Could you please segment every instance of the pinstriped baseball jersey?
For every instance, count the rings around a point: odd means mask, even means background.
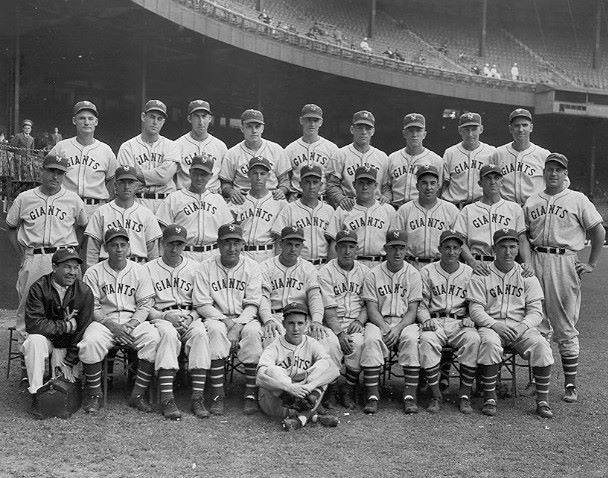
[[[159,136],[158,140],[152,144],[146,143],[139,135],[123,143],[120,147],[117,158],[120,165],[129,165],[135,167],[139,167],[142,171],[146,184],[141,192],[158,193],[168,193],[175,190],[175,185],[173,179],[174,171],[172,172],[173,167],[177,168],[180,158],[175,142],[163,136]]]
[[[283,336],[280,337],[267,346],[261,356],[258,365],[258,369],[262,367],[278,366],[286,370],[289,377],[295,382],[303,381],[308,376],[308,369],[318,361],[322,359],[329,359],[329,356],[322,345],[316,340],[311,337],[304,335],[302,342],[298,345],[294,345],[287,342]]]
[[[53,247],[66,246],[76,246],[78,242],[74,226],[86,227],[88,219],[85,210],[85,206],[81,198],[74,193],[61,187],[58,193],[48,196],[42,193],[39,187],[20,193],[14,201],[9,210],[6,217],[6,223],[11,228],[18,228],[17,237],[18,242],[25,248]]]
[[[261,264],[263,273],[262,288],[262,294],[271,300],[271,309],[281,309],[290,303],[297,302],[295,303],[307,304],[307,295],[308,291],[319,287],[317,276],[317,271],[311,263],[299,257],[293,266],[287,267],[280,263],[278,255],[265,261]]]
[[[362,297],[366,301],[377,302],[379,313],[392,325],[398,322],[405,314],[410,303],[422,300],[422,289],[420,273],[412,266],[405,261],[401,270],[394,273],[388,270],[387,266],[385,261],[371,269],[371,273],[366,276],[364,284]]]
[[[337,259],[333,259],[321,267],[318,272],[318,279],[325,308],[329,308],[336,307],[336,312],[344,330],[353,319],[357,319],[363,306],[362,292],[365,278],[370,272],[369,268],[355,259],[353,269],[349,271],[342,269],[339,265]]]
[[[453,204],[438,198],[436,204],[430,209],[421,206],[418,200],[413,200],[408,202],[401,206],[397,212],[393,228],[405,230],[408,236],[408,243],[407,248],[408,254],[418,258],[435,258],[439,257],[439,238],[442,232],[447,229],[452,229],[458,215],[458,209]]]
[[[465,236],[467,244],[473,254],[492,255],[493,234],[498,230],[508,228],[513,229],[520,234],[525,231],[526,227],[522,208],[517,203],[501,199],[497,203],[490,205],[484,203],[480,201],[465,206],[459,213],[453,229]]]
[[[501,195],[504,199],[523,205],[529,196],[544,189],[544,181],[543,174],[545,161],[550,152],[543,148],[532,143],[526,150],[519,152],[513,149],[512,143],[508,143],[497,148],[489,162],[500,165],[503,176],[503,181]]]
[[[281,211],[272,229],[273,234],[279,235],[282,229],[287,226],[294,226],[303,229],[305,238],[301,254],[301,257],[307,260],[316,260],[323,257],[327,257],[328,253],[328,245],[326,235],[334,214],[334,209],[329,205],[321,201],[313,208],[304,205],[301,200],[290,203]]]
[[[348,197],[355,197],[354,181],[356,169],[360,166],[369,166],[377,169],[377,190],[376,197],[379,197],[381,190],[381,186],[385,183],[388,169],[388,158],[386,154],[380,150],[372,146],[366,153],[359,152],[352,143],[339,149],[336,158],[330,164],[327,174],[331,174],[340,179],[344,194]]]
[[[247,148],[244,141],[239,143],[228,150],[222,163],[219,177],[226,181],[232,182],[234,186],[242,191],[248,191],[250,187],[250,182],[248,176],[248,165],[251,158],[256,156],[260,156],[268,160],[272,168],[269,174],[267,184],[268,189],[276,189],[278,185],[278,177],[290,170],[290,166],[283,149],[279,144],[262,138],[262,145],[256,152]]]
[[[416,171],[422,165],[431,165],[435,167],[441,176],[443,175],[443,159],[435,153],[425,148],[423,152],[415,156],[411,156],[406,153],[405,148],[391,154],[388,159],[388,170],[385,183],[384,188],[388,187],[392,192],[392,203],[400,204],[418,198]],[[439,187],[442,182],[442,177],[439,177]]]
[[[157,212],[157,218],[160,223],[166,226],[174,223],[184,227],[187,231],[188,244],[194,246],[208,245],[216,242],[219,226],[233,222],[234,218],[223,197],[219,194],[207,191],[200,195],[184,189],[171,193],[161,204]]]
[[[146,258],[148,254],[147,251],[147,243],[157,240],[162,236],[162,232],[155,216],[153,212],[144,206],[138,203],[134,203],[131,207],[126,209],[118,206],[114,200],[99,207],[92,215],[84,233],[100,242],[103,242],[103,238],[106,230],[111,226],[125,228],[129,234],[129,245],[132,255]],[[106,259],[108,255],[102,243],[100,252],[100,259]]]
[[[472,274],[472,268],[465,264],[459,263],[458,269],[454,273],[449,273],[442,268],[439,262],[425,265],[420,271],[422,282],[422,300],[419,306],[431,313],[436,312],[443,312],[456,314],[460,316],[467,315],[467,309],[466,305],[467,291]]]
[[[216,256],[204,261],[199,266],[196,272],[192,300],[193,304],[196,308],[207,305],[211,305],[227,316],[239,316],[247,305],[259,306],[261,299],[261,283],[262,277],[259,264],[250,258],[241,255],[238,263],[232,269],[222,266],[220,256]]]
[[[526,202],[524,209],[525,219],[529,229],[529,236],[531,244],[538,246],[566,248],[575,251],[583,250],[586,237],[586,231],[602,223],[603,219],[591,201],[581,192],[566,189],[556,195],[549,195],[543,192],[531,196]]]
[[[487,144],[480,142],[479,146],[472,151],[467,150],[460,143],[447,148],[443,156],[444,166],[443,174],[444,180],[449,181],[449,185],[442,195],[442,198],[453,203],[470,202],[481,197],[483,192],[479,185],[480,171],[483,166],[490,163],[490,159],[496,148]]]
[[[105,185],[106,180],[113,178],[118,164],[116,157],[108,145],[95,139],[91,145],[86,146],[81,144],[74,137],[58,142],[49,153],[64,158],[68,159],[68,167],[63,184],[66,189],[72,191],[82,197],[100,199],[109,199],[109,194]]]
[[[384,247],[386,233],[391,225],[395,220],[396,212],[392,206],[388,204],[381,204],[376,200],[372,206],[366,207],[356,204],[351,211],[346,211],[339,207],[335,212],[327,232],[332,239],[336,236],[337,232],[344,229],[357,231],[358,243],[358,249],[357,254],[362,255],[384,255]]]
[[[320,166],[323,174],[320,194],[323,194],[325,190],[325,175],[332,161],[334,161],[338,153],[338,148],[336,144],[320,136],[319,139],[313,143],[307,143],[301,138],[297,139],[286,147],[285,152],[288,161],[289,161],[292,173],[291,180],[291,190],[301,193],[302,191],[300,184],[300,170],[303,165],[308,164],[316,164]]]
[[[155,294],[155,309],[162,310],[172,306],[191,306],[195,275],[199,265],[200,264],[184,257],[181,263],[175,267],[168,266],[160,257],[145,264],[152,281]]]
[[[142,302],[154,297],[154,291],[148,271],[144,266],[129,260],[126,261],[126,267],[120,271],[115,271],[109,266],[108,261],[104,260],[90,267],[83,276],[83,280],[92,290],[95,301],[95,309],[100,309],[103,316],[120,323],[126,323]]]
[[[235,222],[241,224],[243,231],[243,238],[246,244],[251,245],[265,245],[273,242],[273,238],[271,230],[281,212],[287,205],[287,201],[274,199],[270,191],[263,197],[258,199],[248,194],[245,197],[245,202],[241,205],[229,204],[235,218]]]
[[[180,160],[176,176],[176,189],[188,189],[190,185],[190,165],[194,156],[201,156],[206,159],[215,161],[211,178],[207,184],[206,188],[211,191],[218,192],[220,188],[219,175],[222,163],[227,150],[226,144],[222,141],[210,134],[204,141],[198,141],[191,137],[191,133],[188,132],[174,141],[179,153]]]

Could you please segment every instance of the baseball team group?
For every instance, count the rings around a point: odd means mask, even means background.
[[[304,104],[299,119],[303,135],[285,148],[263,137],[265,125],[263,112],[249,108],[241,114],[242,141],[230,148],[207,131],[214,118],[208,101],[192,100],[186,110],[190,131],[173,141],[160,134],[168,113],[165,103],[150,99],[141,114],[141,133],[121,145],[116,156],[109,146],[94,137],[100,114],[92,101],[79,101],[72,110],[76,136],[58,142],[43,161],[39,186],[17,195],[6,216],[10,242],[19,258],[17,328],[24,338],[21,347],[27,372],[22,380],[32,397],[32,413],[36,414],[36,393],[43,384],[47,361],[68,380],[83,379],[85,413],[97,413],[102,405],[102,363],[115,346],[130,347],[137,354],[137,372],[128,405],[144,412],[153,411],[149,398],[150,382],[156,380],[162,413],[168,419],[182,418],[174,398],[174,382],[181,363],[191,382],[191,412],[198,418],[224,414],[225,363],[236,361],[245,376],[243,410],[247,415],[261,411],[280,420],[285,430],[299,429],[311,421],[335,427],[339,420],[330,412],[338,403],[355,410],[362,394],[365,414],[378,412],[380,375],[389,357],[403,369],[403,412],[418,413],[421,379],[431,398],[423,404],[428,412],[439,413],[449,380],[442,372],[442,352],[449,345],[459,366],[458,410],[472,414],[471,393],[474,380],[483,395],[481,413],[492,416],[498,412],[496,386],[505,347],[527,360],[534,376],[536,413],[545,419],[553,416],[548,397],[553,359],[550,341],[556,342],[564,374],[563,401],[578,401],[576,378],[579,359],[578,321],[581,302],[581,277],[595,269],[606,237],[602,217],[585,194],[569,189],[568,159],[532,143],[533,119],[528,109],[515,109],[506,121],[513,141],[496,148],[480,141],[482,118],[472,111],[459,117],[460,142],[448,148],[442,157],[424,147],[426,118],[413,112],[403,116],[404,147],[388,156],[372,145],[376,119],[370,111],[355,112],[350,127],[353,142],[341,148],[319,135],[324,113],[318,105]],[[577,256],[589,239],[591,246],[587,262]]]

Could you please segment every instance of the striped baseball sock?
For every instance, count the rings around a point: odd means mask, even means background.
[[[83,371],[85,376],[86,382],[86,387],[88,394],[97,396],[101,396],[101,386],[102,366],[102,362],[99,362],[91,364],[83,364]]]
[[[148,388],[153,376],[154,370],[154,364],[150,361],[139,359],[135,383],[132,392],[132,396],[139,396],[144,394]]]
[[[160,402],[163,403],[168,401],[174,398],[173,391],[173,383],[175,376],[176,370],[170,369],[158,369],[158,385],[160,392]]]
[[[319,388],[316,388],[312,391],[306,396],[306,399],[311,406],[313,408],[317,405],[322,396],[324,392],[324,390],[318,387]]]
[[[404,396],[410,396],[416,398],[418,383],[419,383],[420,367],[416,366],[403,366],[405,388],[404,389]]]
[[[537,366],[533,367],[533,374],[535,379],[536,385],[536,399],[538,402],[543,401],[548,401],[548,396],[551,373],[551,365],[546,366],[542,367]]]
[[[360,371],[355,371],[348,367],[345,367],[345,378],[346,382],[348,385],[353,387],[357,385],[359,380]]]
[[[563,355],[561,356],[564,373],[565,387],[572,386],[576,386],[576,379],[578,364],[578,355],[574,355],[566,356]]]
[[[427,383],[430,389],[433,398],[441,398],[441,395],[439,387],[440,363],[436,365],[436,366],[424,369],[425,371]]]
[[[451,350],[442,353],[440,367],[441,367],[440,374],[440,382],[444,382],[447,384],[449,383],[450,375],[452,364],[454,358],[454,354]]]
[[[197,368],[189,370],[192,383],[192,400],[200,398],[204,395],[204,390],[205,390],[207,370]]]
[[[460,365],[460,389],[459,391],[460,397],[465,396],[471,398],[472,389],[472,385],[474,380],[476,376],[477,367],[471,367],[464,365]]]
[[[479,367],[481,371],[481,386],[484,393],[484,400],[492,399],[495,400],[497,399],[496,387],[496,383],[500,366],[499,364],[493,364],[489,365],[480,365]]]
[[[209,373],[209,380],[211,385],[212,393],[212,398],[219,397],[224,397],[224,387],[225,365],[225,359],[217,359],[211,361]]]
[[[245,386],[245,390],[244,394],[245,398],[254,398],[255,400],[257,389],[256,382],[256,378],[257,364],[244,364],[245,370],[245,380],[246,378]]]
[[[364,384],[366,391],[367,399],[374,397],[379,400],[379,378],[382,367],[378,366],[379,367],[363,367],[363,378]]]

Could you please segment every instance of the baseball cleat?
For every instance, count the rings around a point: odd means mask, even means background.
[[[496,401],[495,399],[486,399],[483,405],[482,412],[484,415],[491,416],[495,416],[497,412],[497,408]]]
[[[576,386],[570,385],[565,388],[563,399],[563,401],[564,401],[568,403],[573,403],[578,401],[578,398]]]
[[[128,404],[131,407],[146,413],[150,413],[153,412],[153,409],[143,395],[135,395],[130,397]]]
[[[553,413],[547,401],[541,401],[537,403],[536,413],[542,418],[549,418],[547,419],[553,418]]]
[[[254,396],[246,396],[244,400],[244,405],[243,410],[244,414],[249,415],[256,414],[259,410],[258,403]]]
[[[83,404],[83,409],[86,413],[93,414],[97,413],[101,407],[101,397],[98,395],[94,395],[86,394]]]
[[[177,420],[181,419],[181,413],[177,407],[174,399],[170,399],[162,403],[161,408],[162,406],[162,413],[165,418],[173,420]]]
[[[408,396],[405,396],[403,401],[404,413],[409,414],[419,413],[418,412],[419,410],[414,398],[410,395],[406,395]]]
[[[300,420],[297,418],[285,418],[282,422],[282,427],[284,431],[292,431],[297,429],[302,428],[302,424]]]
[[[374,396],[372,396],[367,399],[363,410],[365,414],[374,414],[377,412],[378,406],[378,398]]]
[[[38,419],[42,419],[44,418],[41,412],[39,411],[37,403],[37,396],[38,395],[34,394],[32,396],[32,400],[31,405],[29,409],[29,413],[33,418]]]
[[[459,400],[459,409],[461,413],[466,414],[470,414],[474,411],[473,410],[470,403],[470,399],[466,396],[462,396]]]
[[[191,405],[191,409],[194,415],[198,418],[207,418],[210,416],[210,412],[205,408],[204,401],[204,397],[193,399]]]
[[[214,415],[223,415],[224,413],[224,397],[222,396],[216,396],[212,401],[212,403],[210,407],[209,412]]]
[[[316,419],[317,420],[313,419],[313,421],[315,421],[325,427],[337,427],[339,423],[339,419],[335,416],[331,415],[315,415]]]
[[[430,413],[437,413],[439,412],[441,408],[440,399],[435,397],[432,397],[429,405],[426,410]]]

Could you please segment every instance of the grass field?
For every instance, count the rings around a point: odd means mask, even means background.
[[[608,476],[608,432],[606,364],[608,360],[605,319],[607,309],[608,255],[605,249],[602,263],[594,274],[585,277],[580,327],[582,349],[579,376],[579,403],[566,404],[560,400],[563,377],[560,365],[554,368],[550,397],[555,415],[553,421],[536,418],[533,397],[521,395],[499,401],[499,415],[493,418],[481,416],[479,399],[474,401],[475,414],[468,416],[460,415],[453,403],[445,402],[439,415],[431,415],[423,410],[415,416],[404,416],[397,401],[384,399],[378,415],[369,417],[357,412],[346,414],[339,408],[341,423],[335,430],[313,426],[291,433],[284,433],[277,424],[260,415],[249,417],[242,415],[240,398],[243,382],[239,376],[227,390],[236,398],[228,400],[227,415],[201,421],[187,413],[181,422],[167,422],[159,415],[145,415],[126,407],[125,388],[121,383],[111,392],[109,405],[98,416],[90,417],[80,411],[69,420],[34,421],[27,413],[28,400],[17,391],[18,365],[14,365],[8,383],[4,380],[10,311],[3,311],[0,326],[1,362],[0,413],[2,451],[0,455],[0,476],[38,477],[43,476],[312,476],[443,476],[450,477],[481,476]],[[187,392],[178,393],[178,403],[185,412],[188,406]],[[528,379],[521,374],[518,384],[522,393]],[[398,389],[402,383],[393,380],[392,387]]]

